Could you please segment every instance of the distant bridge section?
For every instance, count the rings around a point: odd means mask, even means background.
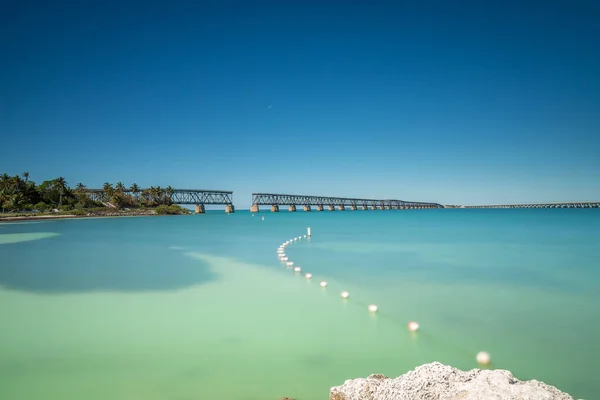
[[[485,205],[465,206],[460,207],[462,208],[508,208],[512,209],[519,208],[600,208],[600,201],[595,202],[573,202],[551,203],[525,204],[496,205]]]
[[[280,206],[288,206],[289,211],[296,211],[296,206],[303,206],[304,211],[311,211],[311,207],[316,207],[316,211],[323,211],[326,206],[328,210],[333,211],[337,209],[342,211],[348,208],[352,210],[385,209],[412,209],[443,208],[443,206],[436,203],[416,202],[400,200],[384,200],[334,197],[320,196],[300,195],[265,193],[252,193],[252,201],[251,212],[259,212],[259,206],[263,205],[270,206],[272,212],[278,212]]]
[[[194,189],[164,189],[150,188],[148,189],[141,189],[134,191],[130,189],[124,189],[119,192],[127,194],[137,198],[167,198],[171,204],[196,205],[195,213],[205,213],[205,205],[225,205],[225,212],[230,213],[235,211],[232,199],[233,191],[208,190]],[[111,199],[106,190],[102,189],[84,189],[79,192],[89,196],[92,200],[104,203],[109,203]],[[114,189],[111,191],[115,192],[118,190]]]

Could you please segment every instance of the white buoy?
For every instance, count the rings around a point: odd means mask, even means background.
[[[251,215],[254,217],[254,214]]]
[[[321,281],[320,284],[321,287],[325,287],[327,286],[327,282],[325,281]]]
[[[288,261],[288,257],[281,257],[281,261]]]
[[[262,216],[262,220],[264,221],[264,216]]]
[[[301,267],[298,266],[294,268],[294,272],[298,272],[297,273],[301,272]]]
[[[410,321],[408,324],[408,330],[412,332],[417,332],[420,326],[417,322],[413,321]]]
[[[342,293],[341,291],[341,296],[343,299],[347,299],[349,296],[349,292],[345,291],[343,291]]]
[[[292,266],[295,264],[291,261],[289,261],[285,264],[288,266]]]
[[[304,235],[304,238],[307,238],[307,235]]]
[[[312,278],[312,274],[310,273],[306,273],[305,276],[306,279],[310,279]]]
[[[491,359],[490,354],[484,351],[482,351],[477,354],[476,359],[479,364],[486,365],[490,363]]]
[[[309,226],[307,229],[307,234],[309,238],[311,235],[311,229]]]
[[[297,241],[297,238],[292,239],[295,241]]]
[[[376,312],[378,309],[377,305],[372,304],[368,306],[368,310],[371,312]]]

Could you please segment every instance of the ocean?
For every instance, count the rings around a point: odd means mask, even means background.
[[[491,356],[490,368],[508,369],[520,380],[538,379],[580,398],[592,400],[600,391],[596,374],[600,367],[600,214],[593,209],[461,209],[293,212],[271,213],[265,209],[255,214],[243,210],[229,215],[221,211],[202,215],[33,221],[22,223],[0,223],[0,398],[8,400],[52,399],[125,400],[260,400],[289,396],[299,400],[328,399],[329,387],[377,372],[394,378],[424,363],[438,361],[465,370],[477,368],[476,353],[486,350]],[[290,239],[285,253],[294,266],[287,266],[278,259],[277,248]],[[409,320],[421,324],[418,332],[407,331]],[[377,304],[377,313],[368,312],[368,305]],[[349,291],[349,299],[341,299],[340,292]]]

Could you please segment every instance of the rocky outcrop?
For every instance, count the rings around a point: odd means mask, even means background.
[[[571,396],[551,386],[537,380],[525,381],[518,381],[509,370],[485,370],[475,369],[468,371],[464,371],[436,362],[423,365],[405,374],[393,379],[380,374],[375,374],[365,378],[347,380],[343,385],[331,388],[329,399],[334,400],[473,400],[502,400],[506,399],[525,400],[574,400]]]

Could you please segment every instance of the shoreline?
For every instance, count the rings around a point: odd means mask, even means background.
[[[69,219],[78,219],[101,218],[137,217],[156,216],[160,216],[163,214],[151,213],[132,213],[126,214],[112,213],[108,213],[103,215],[94,214],[86,215],[75,215],[71,214],[53,215],[20,216],[4,217],[0,216],[0,224],[4,222],[39,220]]]

